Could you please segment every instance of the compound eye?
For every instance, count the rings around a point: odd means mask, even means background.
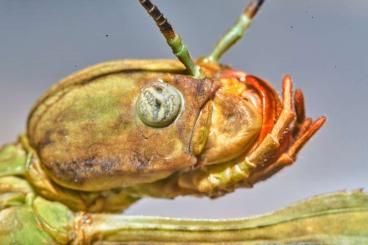
[[[156,82],[148,87],[144,88],[139,96],[138,100],[136,104],[136,108],[140,119],[143,123],[149,126],[158,128],[165,127],[172,123],[177,117],[179,113],[181,107],[182,101],[182,97],[179,92],[176,88],[172,86],[162,82]]]

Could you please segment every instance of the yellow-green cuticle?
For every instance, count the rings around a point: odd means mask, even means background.
[[[179,114],[181,108],[182,102],[182,97],[177,89],[172,86],[167,84],[162,81],[153,82],[150,86],[143,88],[140,94],[137,101],[136,106],[137,113],[141,121],[145,124],[152,127],[165,127],[169,125],[176,119]]]

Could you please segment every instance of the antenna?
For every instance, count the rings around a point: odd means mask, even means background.
[[[174,30],[171,25],[168,21],[156,6],[152,4],[150,0],[139,0],[140,4],[145,8],[147,12],[153,19],[158,27],[165,38],[168,44],[171,48],[174,54],[184,65],[192,76],[196,78],[203,78],[204,76],[200,68],[192,59],[187,48],[184,44],[181,38]]]
[[[223,54],[239,40],[249,28],[254,17],[258,11],[265,0],[253,0],[244,10],[242,14],[234,25],[234,26],[230,28],[228,32],[221,38],[214,48],[211,54],[206,59],[211,62],[217,63]]]

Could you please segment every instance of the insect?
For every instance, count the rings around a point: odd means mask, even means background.
[[[43,217],[47,227],[51,227],[47,215],[69,215],[69,211],[102,212],[120,212],[142,197],[172,198],[182,195],[217,197],[232,191],[239,187],[251,187],[255,183],[269,177],[284,167],[293,163],[299,150],[324,124],[325,116],[314,121],[305,115],[303,94],[299,89],[294,92],[291,76],[284,76],[281,98],[270,84],[257,77],[219,63],[221,57],[246,31],[264,1],[252,0],[236,23],[218,43],[210,55],[194,62],[182,40],[159,10],[148,0],[139,0],[141,4],[156,23],[178,60],[122,60],[103,63],[80,71],[65,78],[55,85],[40,98],[29,115],[26,133],[20,137],[17,143],[4,146],[0,153],[0,173],[8,194],[3,208],[32,203],[34,208],[52,210]],[[46,228],[47,232],[61,243],[71,238],[58,230]],[[45,199],[55,202],[52,206]],[[83,222],[88,222],[84,215]]]

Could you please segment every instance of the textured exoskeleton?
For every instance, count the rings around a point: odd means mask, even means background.
[[[27,133],[22,143],[32,155],[31,169],[38,169],[51,183],[59,188],[76,191],[101,192],[117,189],[135,197],[143,195],[166,197],[191,194],[213,196],[226,192],[239,185],[250,186],[255,182],[264,178],[293,161],[298,150],[313,133],[322,125],[323,119],[312,122],[304,117],[303,100],[302,93],[298,90],[293,98],[292,83],[290,77],[286,76],[283,83],[283,98],[279,97],[270,85],[258,78],[222,65],[207,63],[203,61],[197,62],[206,75],[206,79],[198,79],[182,74],[186,71],[178,61],[146,60],[135,61],[128,60],[104,63],[82,71],[61,81],[40,99],[30,114]],[[140,118],[137,108],[143,90],[150,93],[150,89],[162,89],[162,86],[169,86],[177,91],[181,104],[177,117],[170,124],[160,128],[145,124]],[[150,94],[159,98],[156,90]],[[44,188],[43,182],[38,188]]]
[[[325,122],[324,116],[314,121],[305,115],[303,93],[299,90],[293,91],[293,83],[289,75],[283,78],[281,96],[264,80],[218,62],[222,54],[237,41],[247,28],[263,1],[252,1],[235,25],[216,46],[212,54],[193,62],[181,39],[156,7],[147,0],[139,1],[154,19],[179,61],[171,60],[121,60],[102,63],[75,73],[61,80],[42,96],[34,106],[29,116],[26,133],[22,135],[17,143],[7,145],[0,150],[0,165],[1,215],[0,231],[10,230],[10,234],[3,237],[7,241],[24,241],[23,230],[13,233],[18,224],[24,224],[31,233],[29,240],[34,236],[35,244],[49,244],[52,239],[60,243],[83,241],[87,243],[103,232],[105,222],[109,234],[113,231],[110,221],[115,216],[94,216],[90,213],[105,212],[120,212],[139,199],[146,196],[168,198],[184,195],[216,197],[232,191],[238,187],[251,187],[255,183],[267,178],[295,160],[297,153]],[[94,233],[89,235],[88,226],[101,217],[99,223],[93,227]],[[72,213],[76,211],[89,212],[85,213]]]

